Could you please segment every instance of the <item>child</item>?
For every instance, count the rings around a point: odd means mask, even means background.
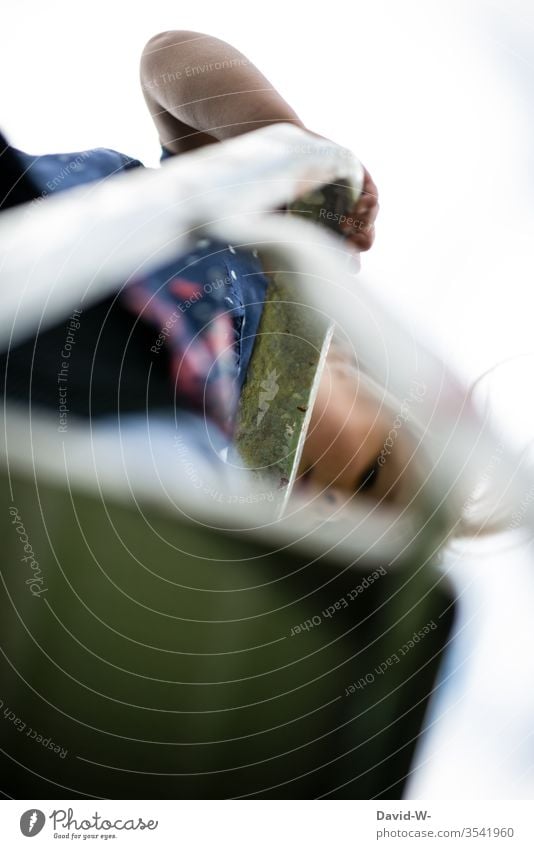
[[[157,129],[165,157],[182,153],[277,122],[290,122],[305,128],[298,116],[254,65],[239,51],[223,41],[208,35],[186,31],[171,31],[156,35],[146,44],[141,63],[141,82],[145,99]],[[343,369],[331,356],[321,384],[303,456],[301,490],[312,486],[321,490],[337,489],[352,495],[356,493],[391,500],[406,497],[401,482],[403,465],[406,459],[406,435],[400,437],[388,455],[388,461],[379,465],[380,452],[388,436],[393,416],[383,411],[379,401],[367,390],[354,371]],[[377,189],[366,170],[363,191],[350,217],[358,224],[345,227],[344,235],[355,251],[367,251],[374,241],[374,224],[378,211]],[[250,285],[244,277],[244,288]]]
[[[238,392],[245,379],[267,283],[257,255],[225,245],[201,242],[193,246],[191,253],[144,279],[133,281],[120,296],[87,311],[79,327],[69,388],[70,411],[73,415],[97,417],[173,407],[173,403],[201,412],[230,439]],[[191,32],[166,32],[149,40],[141,60],[141,85],[162,144],[162,159],[278,122],[291,122],[304,127],[295,113],[255,67],[240,52],[216,38]],[[326,369],[303,458],[306,481],[327,489],[332,486],[349,491],[390,497],[396,477],[394,463],[388,459],[386,475],[378,462],[380,448],[389,430],[387,419],[361,386],[335,369]],[[24,200],[39,199],[81,183],[110,178],[119,171],[142,166],[139,161],[106,149],[36,158],[8,148],[9,157],[15,157],[25,181],[33,181]],[[49,330],[10,352],[5,393],[21,400],[32,386],[32,402],[57,408],[56,361],[48,355],[61,342],[64,327]],[[345,237],[356,252],[366,250],[372,245],[378,205],[375,185],[366,171],[362,194],[350,216],[357,224],[345,228]],[[216,264],[221,285],[205,294],[207,278]],[[21,180],[13,179],[11,189],[3,194],[3,206],[9,205]],[[175,309],[186,302],[192,305],[188,310]],[[146,357],[148,347],[155,356]]]

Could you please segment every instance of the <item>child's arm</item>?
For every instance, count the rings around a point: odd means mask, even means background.
[[[215,37],[189,31],[168,31],[155,36],[146,44],[141,61],[141,79],[144,96],[164,147],[176,154],[188,151],[200,146],[236,136],[273,123],[289,122],[305,128],[297,115],[259,70],[237,49]],[[371,246],[374,236],[374,222],[378,209],[376,188],[367,171],[362,195],[351,215],[360,223],[346,231],[345,236],[359,250],[366,250]]]

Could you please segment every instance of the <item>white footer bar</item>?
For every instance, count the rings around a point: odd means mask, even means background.
[[[228,801],[93,800],[71,801],[5,800],[0,807],[1,845],[7,847],[28,846],[28,837],[37,837],[35,847],[67,844],[90,845],[176,847],[231,849],[288,849],[293,846],[314,849],[381,846],[420,848],[435,847],[505,847],[526,849],[534,846],[534,807],[531,801],[433,801],[429,802],[387,801],[279,801],[272,800]]]

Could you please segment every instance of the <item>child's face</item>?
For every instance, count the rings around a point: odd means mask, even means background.
[[[302,492],[323,493],[333,502],[336,494],[346,500],[348,496],[406,504],[414,492],[415,474],[406,472],[414,448],[414,441],[409,435],[407,422],[402,420],[401,426],[393,427],[398,411],[392,411],[373,395],[355,370],[330,360],[324,371],[306,440],[300,467],[298,489]]]

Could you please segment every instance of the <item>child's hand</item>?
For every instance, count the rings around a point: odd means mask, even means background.
[[[374,223],[379,210],[378,196],[377,189],[368,171],[364,168],[364,180],[362,192],[350,216],[357,223],[345,224],[342,228],[342,232],[351,244],[359,251],[366,251],[373,245],[375,234],[375,228]]]
[[[340,227],[341,232],[358,251],[368,251],[373,244],[375,236],[375,228],[374,223],[379,212],[378,191],[374,182],[366,168],[364,167],[364,179],[361,193],[356,204],[353,209],[348,211],[346,216],[348,221]],[[300,122],[294,122],[308,132],[320,138],[328,138],[318,134]]]

